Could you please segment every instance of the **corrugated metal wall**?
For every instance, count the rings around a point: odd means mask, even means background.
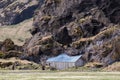
[[[76,66],[75,65],[75,63],[73,62],[49,62],[48,64],[52,67],[57,69],[60,70],[66,69],[72,67]]]
[[[71,67],[79,67],[84,65],[84,62],[82,58],[80,58],[75,62],[57,62],[53,61],[49,62],[46,63],[50,65],[48,66],[55,68],[59,70],[67,69]]]

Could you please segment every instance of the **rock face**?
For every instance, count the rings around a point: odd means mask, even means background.
[[[69,36],[68,31],[66,27],[61,28],[57,33],[54,34],[56,35],[52,36],[55,38],[53,39],[60,43],[64,45],[70,44],[72,42],[72,38]]]
[[[120,26],[116,24],[120,23],[119,19],[120,19],[119,15],[120,13],[120,1],[118,0],[45,0],[42,6],[39,8],[37,10],[34,17],[34,28],[30,31],[33,35],[33,37],[27,41],[26,41],[24,53],[27,54],[32,53],[35,59],[36,52],[38,54],[37,57],[43,55],[53,54],[55,51],[56,53],[54,54],[59,54],[63,52],[66,52],[71,55],[83,54],[83,58],[88,62],[93,62],[91,61],[104,63],[106,64],[110,64],[120,59],[119,51],[118,47],[120,35],[119,36],[120,30]],[[61,44],[64,45],[70,45],[69,47],[63,48],[62,48]],[[37,51],[33,53],[33,52],[29,50]]]
[[[120,23],[120,19],[119,21],[120,17],[119,15],[120,13],[120,1],[118,0],[96,0],[96,3],[99,7],[104,13],[112,23],[117,23],[115,24]],[[101,6],[101,4],[102,4],[102,5]]]
[[[23,50],[24,49],[20,46],[15,45],[13,41],[10,39],[6,39],[6,40],[0,43],[0,58],[5,58],[18,57],[20,58],[22,54]]]
[[[120,34],[119,35],[120,31],[119,28],[114,27],[116,26],[110,26],[112,27],[104,31],[101,35],[99,33],[99,36],[97,35],[96,39],[92,40],[95,41],[89,45],[85,50],[85,55],[84,53],[85,58],[87,61],[96,62],[101,62],[106,64],[104,65],[108,65],[114,62],[119,60],[120,58],[119,52],[120,53],[118,50],[118,46],[120,41],[119,42]]]
[[[0,3],[0,25],[2,26],[3,25],[7,25],[16,24],[22,22],[23,20],[28,19],[32,17],[33,17],[34,12],[38,6],[39,4],[39,0],[22,0],[24,1],[18,0],[1,0]]]
[[[116,61],[120,60],[120,52],[119,48],[120,40],[120,15],[119,17],[120,11],[120,1],[118,0],[44,0],[40,0],[41,3],[43,3],[42,6],[38,2],[40,1],[36,0],[26,0],[22,1],[18,0],[3,0],[1,1],[0,2],[0,14],[0,24],[3,25],[16,24],[24,20],[33,16],[33,12],[35,11],[33,19],[33,22],[34,28],[30,30],[31,34],[33,35],[32,38],[26,40],[25,44],[23,46],[23,53],[24,53],[22,57],[23,59],[27,59],[35,62],[39,62],[42,60],[39,60],[45,56],[55,56],[61,53],[65,52],[69,54],[70,55],[77,55],[81,54],[83,55],[83,59],[87,62],[99,62],[108,65]]]
[[[63,49],[60,45],[59,43],[58,45],[58,43],[54,41],[53,37],[51,35],[43,36],[42,37],[41,33],[38,33],[34,35],[31,39],[27,40],[23,47],[24,51],[24,55],[23,59],[27,59],[28,60],[38,62],[36,63],[40,62],[40,59],[44,57],[41,56],[48,56],[57,55],[61,53],[62,53]]]

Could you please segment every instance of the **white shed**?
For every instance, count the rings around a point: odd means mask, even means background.
[[[82,55],[74,56],[69,56],[66,54],[62,54],[56,57],[50,58],[46,61],[47,63],[48,65],[49,63],[49,66],[57,69],[60,70],[66,69],[72,67],[76,67],[83,66],[84,65],[84,61],[81,59]]]

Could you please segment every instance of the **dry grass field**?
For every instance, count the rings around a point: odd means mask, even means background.
[[[1,26],[0,29],[0,41],[2,41],[6,39],[7,38],[11,38],[15,43],[15,44],[19,45],[23,45],[24,42],[26,38],[30,38],[31,36],[30,32],[28,31],[33,27],[32,24],[33,23],[32,19],[27,19],[29,20],[26,20],[23,22],[19,24],[15,25],[5,26]]]
[[[1,70],[0,73],[0,80],[120,80],[120,72],[72,72],[56,71],[42,71],[36,70],[38,71],[32,70],[33,71],[27,70],[17,70],[13,71],[7,70]]]

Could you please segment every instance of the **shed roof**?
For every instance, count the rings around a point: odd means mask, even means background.
[[[69,56],[66,54],[62,54],[56,57],[50,58],[46,61],[49,62],[75,62],[83,55],[73,56]]]

